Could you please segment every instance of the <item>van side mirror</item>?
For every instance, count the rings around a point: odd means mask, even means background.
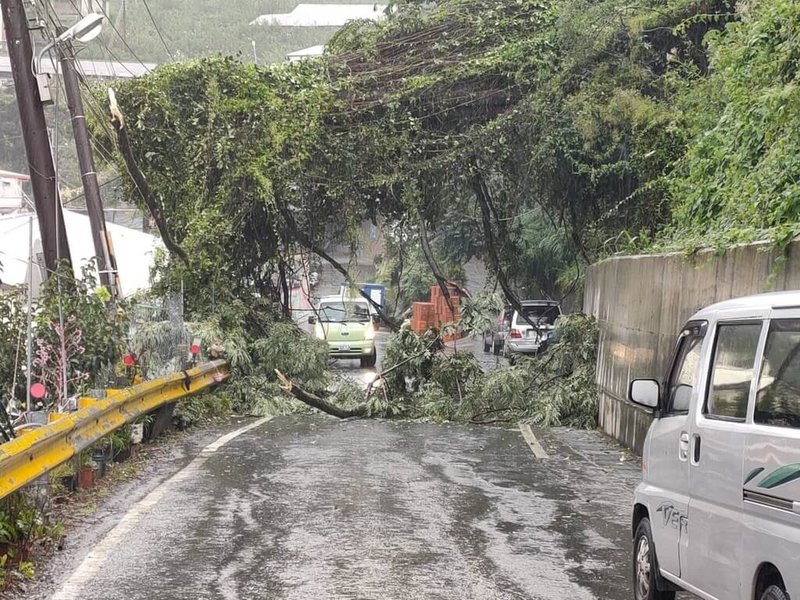
[[[373,326],[376,331],[379,329],[381,321],[380,317],[377,315],[373,315],[371,318],[371,322]]]
[[[308,323],[312,325],[316,324],[317,323],[317,319],[316,316],[312,315],[308,317]]]
[[[630,401],[641,406],[652,409],[656,409],[659,403],[660,389],[659,383],[655,380],[649,379],[637,379],[630,382],[629,397]]]

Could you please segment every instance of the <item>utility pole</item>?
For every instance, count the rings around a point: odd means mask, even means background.
[[[46,269],[48,275],[56,270],[59,260],[71,261],[66,232],[44,112],[36,79],[32,71],[32,48],[27,19],[22,0],[0,0],[4,28],[27,156]]]
[[[106,228],[102,200],[90,144],[89,136],[75,63],[75,55],[71,41],[67,40],[56,45],[58,52],[77,153],[89,219],[91,226],[94,248],[101,285],[105,286],[111,293],[113,298],[117,298],[116,262],[111,249]]]

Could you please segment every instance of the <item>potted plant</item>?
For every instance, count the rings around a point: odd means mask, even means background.
[[[131,427],[127,425],[109,435],[110,452],[113,462],[121,462],[129,458],[132,454]]]
[[[70,461],[54,469],[50,474],[50,478],[51,482],[60,487],[66,492],[70,492],[75,491],[77,484],[77,476],[74,470],[74,463]],[[58,496],[59,492],[54,495]]]
[[[78,470],[78,487],[81,489],[87,489],[92,487],[95,482],[96,464],[92,461],[90,453],[84,451],[81,456],[80,466]]]

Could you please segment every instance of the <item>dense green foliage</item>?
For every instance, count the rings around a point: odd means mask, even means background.
[[[25,290],[20,288],[12,291],[0,293],[0,398],[13,397],[21,398],[25,396],[26,378],[22,367],[26,360],[26,351],[27,307]]]
[[[129,116],[128,127],[136,155],[161,203],[173,236],[192,259],[189,266],[174,265],[163,273],[163,287],[186,285],[191,305],[211,308],[251,290],[269,298],[277,292],[271,273],[293,254],[286,222],[288,208],[296,193],[293,189],[301,174],[300,166],[318,124],[320,111],[330,93],[322,84],[321,66],[311,61],[295,68],[265,70],[224,57],[164,66],[148,78],[128,83],[121,89],[120,100]]]
[[[688,247],[700,240],[740,241],[768,237],[785,240],[796,233],[797,30],[800,12],[791,0],[649,0],[633,6],[618,0],[443,0],[437,3],[399,2],[386,22],[353,22],[334,35],[326,58],[264,68],[235,58],[215,57],[166,65],[147,78],[123,83],[118,91],[136,159],[161,205],[170,233],[188,256],[188,265],[168,257],[158,267],[160,290],[186,289],[190,317],[201,321],[237,305],[237,318],[216,324],[227,345],[238,339],[235,366],[240,376],[233,406],[254,407],[244,390],[261,389],[268,403],[277,387],[266,363],[284,358],[285,342],[309,361],[284,366],[316,391],[334,386],[324,370],[323,349],[299,346],[298,332],[259,322],[253,300],[273,314],[288,301],[289,272],[302,252],[323,254],[332,241],[355,248],[363,221],[381,223],[387,242],[381,265],[384,278],[406,293],[397,306],[420,297],[434,281],[455,277],[469,257],[481,257],[508,300],[520,292],[557,297],[575,287],[584,264],[618,250],[652,248],[654,244]],[[590,424],[594,335],[589,323],[563,330],[563,341],[546,358],[483,376],[467,356],[443,356],[425,340],[400,331],[386,363],[396,367],[385,390],[371,397],[371,414],[433,415],[438,406],[449,419],[468,406],[472,416],[512,410],[543,423]],[[553,379],[534,407],[507,399],[524,397],[538,377]],[[96,122],[98,137],[110,154],[114,143]],[[350,397],[353,390],[340,385],[340,395]]]
[[[388,240],[381,267],[385,280],[407,293],[398,306],[420,297],[432,282],[431,273],[443,278],[459,277],[460,266],[473,255],[482,258],[507,296],[516,291],[557,297],[574,287],[583,264],[606,253],[652,240],[671,222],[676,182],[665,178],[696,131],[678,101],[709,71],[704,36],[736,18],[731,2],[670,0],[631,8],[618,0],[519,0],[448,0],[435,4],[399,2],[386,22],[353,22],[333,36],[326,59],[263,68],[224,57],[170,64],[141,80],[124,83],[119,91],[137,161],[162,204],[171,233],[190,257],[190,265],[166,264],[161,281],[167,288],[183,281],[198,308],[253,293],[280,302],[286,273],[300,250],[320,253],[333,239],[356,247],[360,223],[379,220]]]
[[[520,358],[515,366],[484,371],[472,353],[464,352],[444,353],[432,331],[420,337],[406,328],[394,334],[387,348],[384,369],[387,373],[368,398],[369,415],[463,421],[474,423],[501,423],[528,420],[545,426],[566,425],[586,428],[595,426],[597,409],[594,376],[598,338],[597,323],[581,314],[559,318],[556,328],[558,340],[546,353],[530,358]]]
[[[707,80],[693,79],[690,88],[681,100],[694,136],[687,152],[669,179],[675,201],[675,223],[671,235],[673,244],[687,238],[699,246],[712,240],[719,245],[766,238],[784,242],[800,233],[800,128],[800,62],[800,5],[790,0],[752,2],[743,12],[742,21],[730,25],[723,35],[715,35],[710,42],[712,71]]]
[[[50,517],[47,496],[29,492],[17,492],[0,501],[0,593],[13,589],[20,581],[33,578],[35,569],[30,556],[35,546],[39,546],[49,548],[59,543],[63,533],[63,526]]]
[[[115,384],[116,369],[122,355],[127,337],[127,322],[124,306],[111,307],[107,304],[108,292],[103,288],[98,288],[93,269],[87,266],[79,279],[74,279],[68,267],[62,267],[46,281],[39,295],[31,305],[33,334],[32,381],[44,383],[46,391],[42,406],[54,410],[61,408],[68,397],[91,389]],[[0,385],[0,397],[4,397],[10,409],[18,409],[22,399],[26,397],[26,371],[27,299],[24,287],[0,293]]]

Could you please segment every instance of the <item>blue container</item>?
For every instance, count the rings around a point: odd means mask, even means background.
[[[385,309],[386,293],[386,289],[384,285],[371,283],[360,283],[358,285],[359,289],[369,295],[372,300],[380,306],[382,310]],[[347,284],[343,283],[340,287],[340,293],[344,294],[348,288]]]

